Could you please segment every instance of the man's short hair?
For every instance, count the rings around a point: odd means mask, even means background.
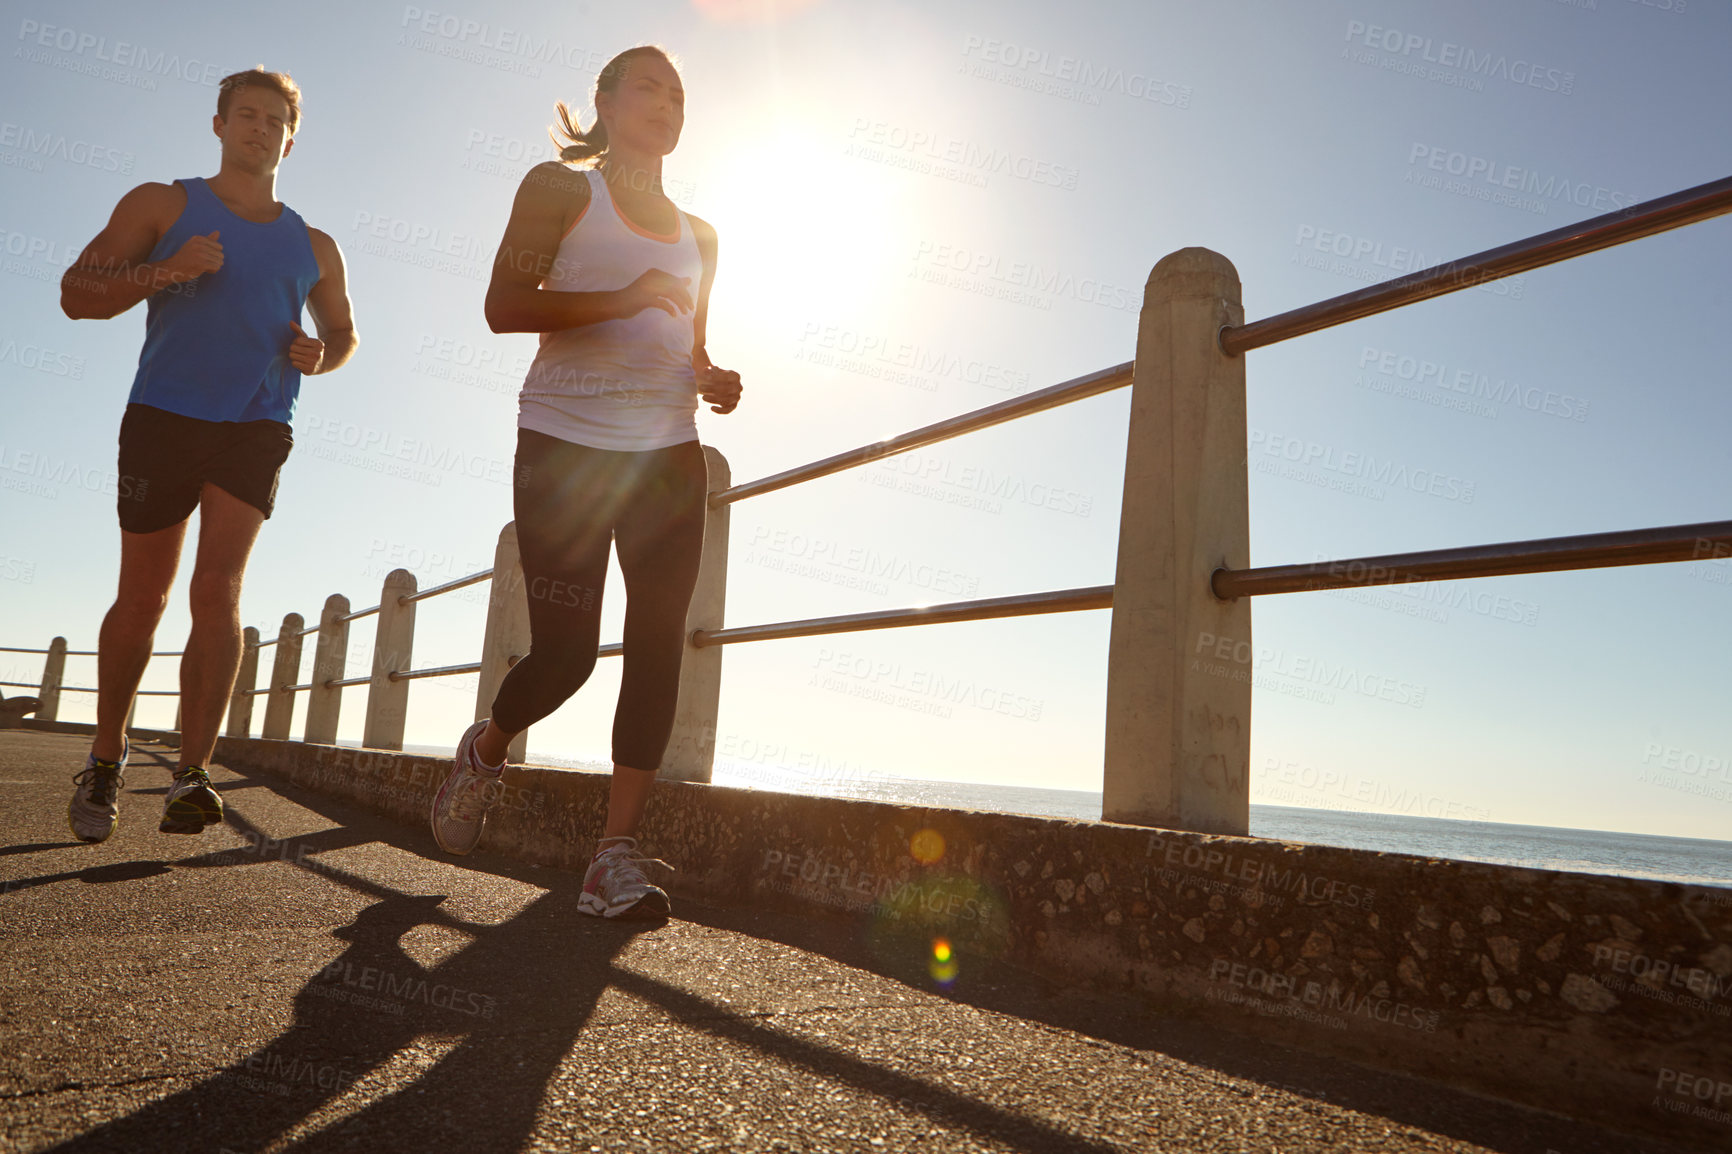
[[[220,81],[217,111],[218,116],[226,119],[233,96],[247,86],[256,85],[268,88],[282,96],[289,108],[288,131],[291,137],[296,132],[301,118],[300,101],[300,89],[287,73],[267,71],[260,65],[251,69],[231,74]]]

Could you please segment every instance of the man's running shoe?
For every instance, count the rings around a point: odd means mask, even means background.
[[[435,839],[440,848],[451,854],[466,855],[474,849],[481,835],[487,811],[503,792],[501,779],[504,766],[486,767],[474,754],[475,742],[488,725],[488,719],[482,719],[466,730],[458,744],[452,770],[436,795],[431,807],[430,822]]]
[[[629,917],[667,917],[670,911],[670,901],[665,891],[649,882],[640,864],[653,864],[671,869],[666,863],[657,859],[635,856],[638,842],[632,837],[609,839],[613,842],[597,854],[588,869],[579,901],[579,909],[586,914],[608,918]]]
[[[176,773],[165,803],[164,815],[159,826],[159,832],[192,835],[201,834],[206,826],[220,822],[223,817],[223,803],[212,786],[205,770],[198,766],[187,766]]]
[[[69,825],[74,836],[87,843],[100,843],[108,838],[116,826],[119,812],[118,793],[124,783],[123,772],[128,753],[128,745],[124,734],[122,754],[118,761],[106,761],[89,754],[85,769],[72,778],[78,787],[68,807]]]

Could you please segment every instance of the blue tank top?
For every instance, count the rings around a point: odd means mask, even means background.
[[[200,177],[178,181],[188,196],[184,210],[155,246],[148,260],[155,262],[171,256],[191,237],[218,231],[224,265],[176,288],[159,290],[148,298],[146,334],[129,401],[208,421],[291,420],[302,376],[286,357],[308,293],[320,276],[305,221],[285,204],[277,220],[266,225],[242,219],[222,203]]]

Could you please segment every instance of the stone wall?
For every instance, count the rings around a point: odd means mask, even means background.
[[[671,893],[731,904],[830,912],[932,937],[935,978],[988,953],[1063,982],[1138,993],[1163,1008],[1232,1029],[1700,1148],[1732,1148],[1732,890],[1085,822],[899,806],[664,781],[649,810],[642,847],[679,867],[665,882]],[[426,830],[429,802],[450,765],[447,760],[294,743],[222,738],[217,761],[232,768],[271,772]],[[528,861],[580,870],[588,860],[607,799],[605,774],[512,767],[480,845]]]

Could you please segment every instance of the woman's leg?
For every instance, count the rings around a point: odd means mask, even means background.
[[[605,838],[631,836],[639,823],[672,731],[686,634],[686,614],[695,586],[702,550],[707,493],[707,473],[701,446],[695,441],[641,455],[651,457],[616,525],[617,550],[626,590],[622,681],[612,734],[615,767]]]
[[[515,474],[514,511],[530,621],[531,649],[505,676],[491,708],[492,723],[476,741],[476,754],[484,764],[500,764],[512,738],[559,707],[584,684],[593,670],[599,643],[601,603],[613,526],[625,506],[627,454],[593,449],[520,428]]]

